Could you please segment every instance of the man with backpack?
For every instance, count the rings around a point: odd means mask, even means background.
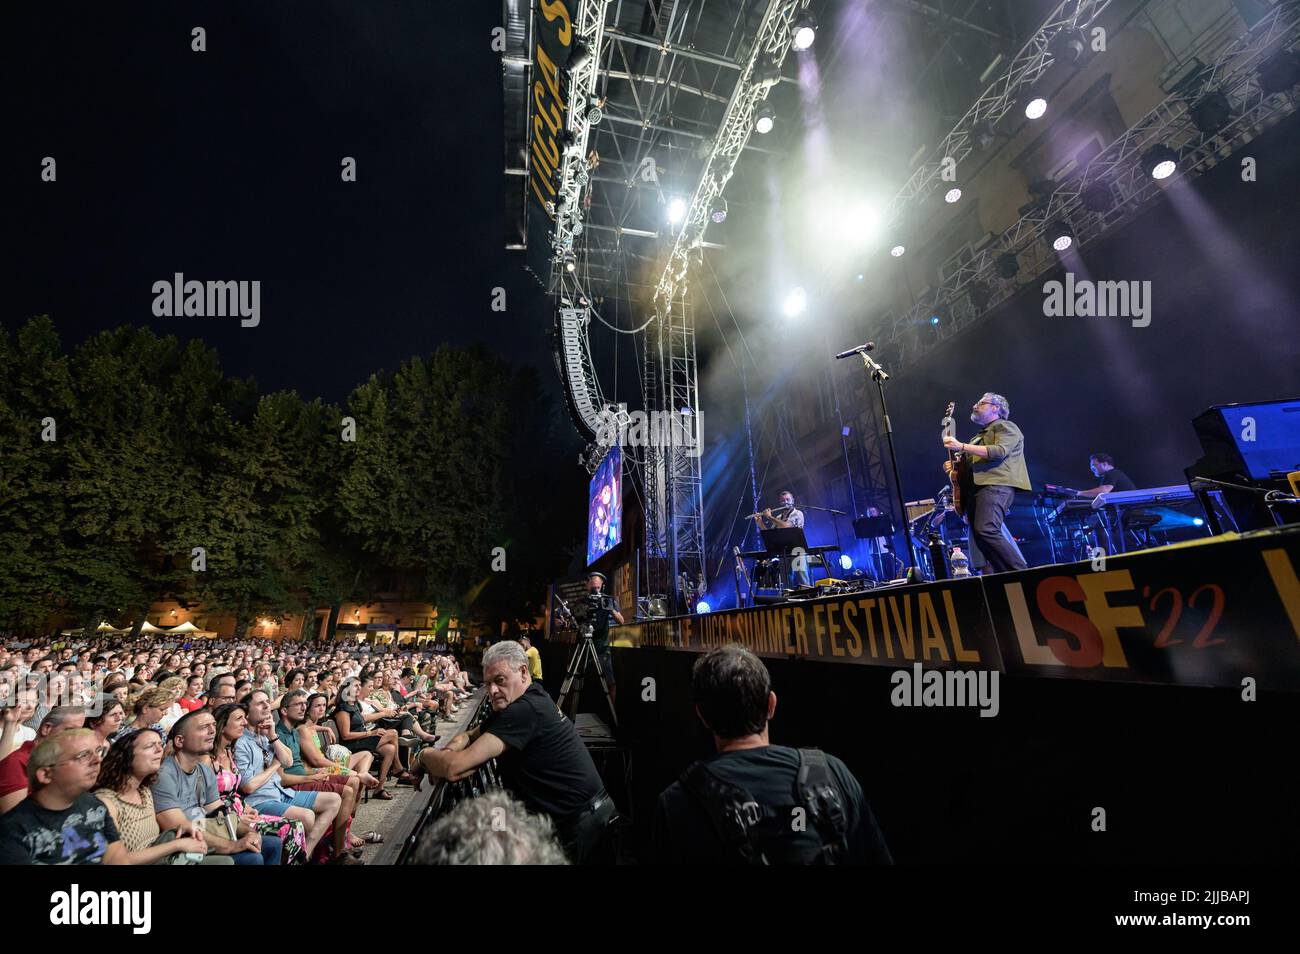
[[[668,864],[892,864],[889,850],[857,780],[840,760],[817,749],[796,749],[769,744],[768,724],[775,712],[776,699],[766,667],[752,652],[736,644],[715,649],[697,660],[691,677],[696,713],[713,735],[717,754],[693,764],[659,798],[652,841],[658,862]]]

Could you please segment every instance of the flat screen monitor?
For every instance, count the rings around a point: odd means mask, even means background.
[[[621,542],[622,507],[621,466],[621,449],[617,445],[609,450],[591,479],[589,493],[587,560],[588,566]]]

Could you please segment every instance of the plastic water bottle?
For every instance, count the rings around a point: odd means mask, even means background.
[[[959,546],[953,546],[950,556],[950,561],[953,578],[970,577],[969,558],[964,554]]]

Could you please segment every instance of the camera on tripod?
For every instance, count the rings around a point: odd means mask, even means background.
[[[584,602],[587,608],[589,614],[598,611],[607,612],[610,610],[612,601],[611,597],[601,592],[593,592],[585,595]]]

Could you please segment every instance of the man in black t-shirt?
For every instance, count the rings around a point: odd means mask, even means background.
[[[1094,453],[1089,460],[1089,468],[1098,481],[1099,486],[1078,492],[1081,498],[1092,498],[1104,493],[1137,490],[1133,481],[1122,471],[1116,468],[1112,457],[1105,453]]]
[[[691,678],[697,716],[714,735],[717,755],[696,763],[659,797],[652,839],[656,862],[668,864],[738,864],[746,860],[746,854],[765,863],[813,863],[818,859],[850,864],[889,864],[893,861],[858,781],[838,758],[812,750],[800,750],[769,744],[768,725],[775,711],[776,700],[765,665],[751,651],[735,644],[716,649],[697,659]],[[815,785],[817,761],[824,761],[827,776],[817,788],[832,790],[832,798],[822,802],[821,824],[796,787],[800,767],[811,768]],[[737,793],[729,805],[742,807],[738,812],[720,811],[717,803],[731,793]],[[837,813],[843,818],[839,825],[827,821]]]
[[[482,659],[483,674],[492,713],[473,731],[456,735],[443,749],[424,748],[419,757],[420,768],[436,779],[461,780],[495,757],[504,784],[531,811],[550,816],[571,860],[578,865],[599,860],[605,834],[616,812],[587,749],[572,723],[560,712],[547,693],[530,679],[527,656],[518,641],[504,640],[489,647]]]
[[[89,729],[73,729],[48,738],[34,748],[28,766],[29,796],[0,820],[0,864],[43,864],[48,865],[125,864],[127,855],[118,831],[104,804],[88,792],[95,786],[105,748],[94,733]]]

